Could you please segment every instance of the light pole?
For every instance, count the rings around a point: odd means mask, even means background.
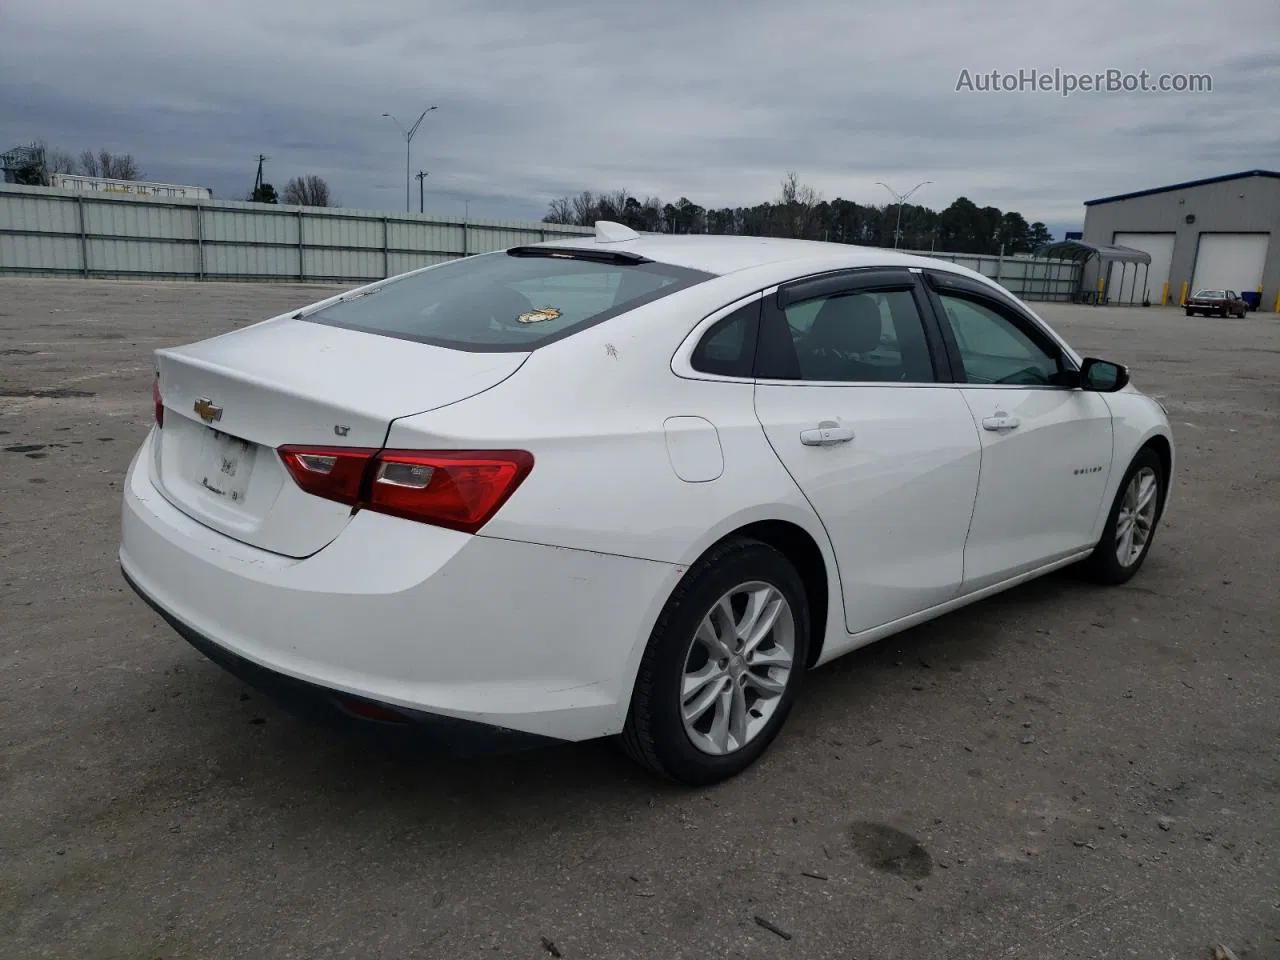
[[[426,114],[437,109],[437,105],[427,107],[407,131],[395,117],[388,113],[383,113],[382,116],[393,120],[404,136],[406,141],[406,213],[411,211],[410,189],[411,171],[410,148],[411,142]]]
[[[905,194],[899,194],[883,182],[876,181],[877,185],[880,185],[890,192],[897,202],[898,207],[894,238],[894,248],[897,249],[899,245],[900,227],[903,204],[917,191],[925,185],[932,183],[932,181],[924,181],[917,185]]]

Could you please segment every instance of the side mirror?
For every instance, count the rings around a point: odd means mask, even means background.
[[[1126,366],[1095,358],[1085,358],[1082,364],[1079,377],[1079,384],[1082,389],[1098,392],[1116,392],[1124,388],[1129,382],[1129,374]]]

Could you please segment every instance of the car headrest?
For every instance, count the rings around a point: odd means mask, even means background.
[[[846,353],[863,354],[875,350],[882,340],[882,317],[877,303],[866,293],[832,298],[826,301],[817,313],[811,328],[808,344],[811,348],[830,348]]]

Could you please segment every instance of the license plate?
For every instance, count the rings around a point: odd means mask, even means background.
[[[256,445],[210,429],[205,435],[201,460],[201,468],[196,479],[206,492],[230,503],[241,504],[245,498],[253,468]]]

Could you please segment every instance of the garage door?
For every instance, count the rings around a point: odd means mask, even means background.
[[[1174,245],[1175,235],[1171,233],[1116,233],[1113,241],[1115,245],[1141,250],[1149,254],[1152,258],[1144,279],[1144,265],[1128,264],[1122,283],[1121,264],[1112,264],[1108,295],[1112,302],[1143,302],[1144,294],[1149,297],[1152,303],[1161,303],[1169,277]]]
[[[1237,293],[1257,291],[1261,284],[1270,235],[1262,234],[1205,234],[1200,235],[1191,288],[1192,292],[1201,288],[1228,289]]]

